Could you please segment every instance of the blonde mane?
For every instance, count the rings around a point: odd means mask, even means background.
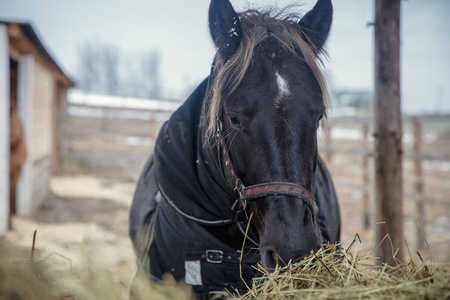
[[[320,87],[325,106],[328,107],[329,97],[325,79],[319,66],[321,62],[320,58],[316,56],[316,52],[304,39],[302,35],[300,26],[298,24],[299,16],[291,13],[283,16],[282,13],[271,14],[269,11],[262,11],[249,10],[239,14],[242,28],[242,34],[239,46],[234,54],[228,61],[224,62],[223,58],[216,54],[214,70],[214,80],[212,84],[209,107],[204,120],[206,129],[206,141],[210,140],[215,133],[221,102],[235,91],[242,82],[249,67],[254,60],[254,52],[255,48],[269,37],[275,39],[279,44],[283,50],[291,54],[294,58],[304,62],[311,70]]]

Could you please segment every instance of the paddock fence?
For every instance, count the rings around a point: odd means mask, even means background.
[[[169,118],[173,110],[153,110],[139,108],[98,106],[68,103],[66,110],[63,115],[63,125],[61,137],[62,156],[61,161],[61,172],[77,173],[83,170],[95,174],[135,181],[149,155],[153,152],[153,147],[163,122]]]
[[[158,133],[164,121],[169,118],[173,110],[160,110],[124,107],[93,106],[80,103],[68,103],[64,113],[61,131],[62,171],[68,173],[87,172],[94,175],[113,177],[119,180],[136,181],[146,161],[153,150]],[[450,154],[450,115],[405,117],[403,123],[403,149],[404,153],[403,170],[403,177],[405,228],[405,236],[410,244],[422,250],[425,246],[423,233],[440,253],[450,253]],[[371,118],[347,117],[343,118],[330,118],[327,122],[326,129],[319,131],[319,151],[330,169],[340,201],[343,224],[343,239],[350,238],[353,233],[367,231],[376,225],[374,190],[374,148],[373,125]]]
[[[424,249],[426,245],[424,237],[432,236],[437,232],[442,233],[436,238],[443,247],[450,250],[450,220],[450,115],[434,115],[429,116],[405,117],[403,121],[403,180],[405,223],[405,237],[414,241],[414,246],[420,249]],[[371,118],[349,117],[351,118],[332,118],[328,121],[319,141],[321,153],[325,159],[335,182],[341,201],[346,201],[345,197],[350,194],[357,202],[359,212],[357,228],[367,230],[376,224],[374,192],[374,140],[373,123]],[[350,218],[356,218],[353,214]]]

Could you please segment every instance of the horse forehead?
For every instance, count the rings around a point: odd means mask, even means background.
[[[289,87],[288,80],[277,71],[275,71],[275,75],[276,85],[278,89],[278,92],[276,97],[274,101],[275,107],[279,107],[280,106],[282,101],[289,97],[290,93],[291,93]]]

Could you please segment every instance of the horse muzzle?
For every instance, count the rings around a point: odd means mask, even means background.
[[[322,242],[316,231],[315,219],[311,216],[311,212],[303,206],[296,209],[289,205],[283,205],[280,202],[278,209],[267,212],[264,220],[263,229],[260,233],[260,250],[262,265],[269,271],[274,270],[277,265],[283,266],[291,262],[296,262],[300,260],[311,253],[311,251],[316,252],[321,248]],[[289,199],[273,199],[273,201],[293,201]]]

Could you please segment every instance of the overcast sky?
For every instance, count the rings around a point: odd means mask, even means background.
[[[123,61],[158,48],[162,56],[161,71],[165,88],[179,91],[199,82],[207,76],[214,52],[214,48],[209,35],[207,19],[209,0],[124,0],[120,1],[108,0],[0,0],[0,19],[30,21],[46,47],[69,76],[76,77],[78,70],[78,48],[87,41],[97,43],[118,45]],[[450,0],[410,0],[402,2],[402,97],[404,112],[423,113],[438,111],[450,111],[450,87],[449,83],[450,61]],[[334,21],[330,38],[328,42],[329,60],[326,65],[332,87],[336,89],[373,89],[373,28],[365,25],[373,20],[373,0],[334,0]],[[247,9],[249,5],[264,6],[268,4],[283,6],[296,1],[230,0],[237,10]],[[299,9],[304,13],[314,5],[315,0],[307,0]]]

